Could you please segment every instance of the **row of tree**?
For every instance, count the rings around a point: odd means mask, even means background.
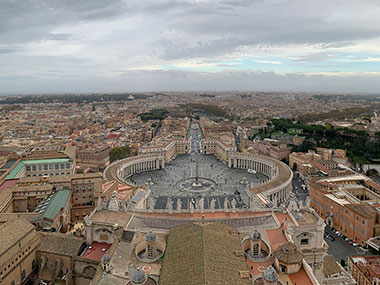
[[[148,112],[139,114],[140,118],[145,122],[146,122],[149,120],[162,120],[167,117],[169,112],[167,110],[163,109],[153,109]]]
[[[272,120],[273,128],[265,130],[268,137],[271,133],[280,131],[286,133],[293,128],[302,129],[302,135],[306,138],[300,146],[293,146],[293,151],[307,152],[309,149],[314,150],[318,147],[322,147],[334,149],[345,149],[351,160],[355,163],[364,164],[373,162],[376,160],[380,159],[380,132],[375,134],[374,136],[370,136],[366,131],[358,131],[347,128],[334,128],[330,126],[314,125],[306,125],[292,122],[291,120],[281,119]],[[265,134],[265,131],[261,132]]]
[[[119,147],[115,147],[110,150],[109,155],[110,162],[114,162],[114,161],[122,159],[127,157],[130,156],[131,152],[130,147],[127,145],[126,145]]]

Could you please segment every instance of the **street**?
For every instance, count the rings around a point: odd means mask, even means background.
[[[308,190],[302,188],[302,185],[305,185],[301,178],[297,177],[296,174],[294,174],[292,182],[293,187],[293,191],[299,201],[305,201],[308,195]]]

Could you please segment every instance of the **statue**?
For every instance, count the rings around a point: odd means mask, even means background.
[[[305,201],[305,207],[306,209],[310,209],[310,205],[311,201],[310,197],[308,196]]]
[[[215,203],[216,203],[214,198],[213,197],[210,203],[210,207],[212,213],[213,212],[215,211]]]
[[[180,212],[182,208],[182,202],[180,198],[178,198],[177,201],[177,211]]]
[[[102,200],[100,196],[99,195],[97,202],[97,210],[101,210],[102,206]]]
[[[199,208],[201,211],[202,213],[204,209],[204,198],[202,198],[204,197],[200,198],[199,203]]]
[[[173,209],[172,200],[169,198],[168,197],[167,203],[167,207],[169,211],[169,213],[171,213]]]
[[[119,203],[118,194],[115,190],[112,194],[110,200],[109,198],[108,210],[111,211],[119,211]]]
[[[227,196],[224,200],[224,209],[228,209],[229,208],[228,205],[228,201]]]
[[[234,198],[231,202],[232,210],[235,211],[236,209],[236,204],[237,204]]]
[[[193,204],[192,200],[190,200],[189,205],[190,212],[193,213],[195,208],[194,204]]]

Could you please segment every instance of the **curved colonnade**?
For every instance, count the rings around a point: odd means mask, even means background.
[[[163,169],[165,166],[165,160],[163,155],[155,154],[147,154],[145,155],[139,155],[127,158],[113,163],[106,168],[103,174],[104,179],[109,180],[107,181],[115,180],[122,184],[127,185],[134,186],[136,185],[131,185],[124,180],[135,174],[140,173],[146,171]]]
[[[278,160],[266,156],[251,154],[244,154],[235,152],[228,155],[228,165],[232,168],[251,169],[269,177],[269,181],[258,185],[250,185],[247,194],[250,199],[251,204],[255,194],[262,193],[271,201],[275,201],[282,202],[286,201],[292,189],[292,182],[293,174],[290,168],[284,163]]]
[[[255,184],[247,185],[247,191],[249,205],[253,204],[257,199],[256,195],[261,193],[265,195],[266,199],[271,201],[282,202],[286,201],[292,189],[292,182],[293,174],[289,167],[282,162],[272,158],[260,155],[248,154],[244,154],[236,152],[229,152],[227,155],[227,161],[230,168],[250,169],[263,174],[269,177],[269,181],[261,184]],[[124,185],[137,186],[126,183],[126,179],[133,175],[141,172],[161,169],[165,167],[165,159],[164,155],[158,154],[147,154],[127,158],[116,162],[107,167],[104,173],[105,180],[115,180]]]

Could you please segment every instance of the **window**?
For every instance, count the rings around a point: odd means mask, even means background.
[[[281,272],[286,273],[287,273],[287,267],[283,265],[280,264],[280,266]]]
[[[23,270],[21,276],[21,280],[24,280],[26,276],[25,270]]]
[[[53,164],[49,164],[49,170],[53,170],[54,169],[54,165]]]
[[[48,165],[46,163],[44,166],[44,170],[48,170]]]
[[[60,164],[60,169],[64,169],[65,168],[65,164]]]
[[[55,168],[56,170],[59,169],[59,164],[55,164]]]
[[[88,185],[88,190],[92,190],[92,186],[90,185]]]
[[[308,245],[309,243],[309,239],[305,238],[303,239],[301,239],[301,245]]]
[[[70,163],[66,163],[66,168],[69,169],[70,167]]]
[[[32,165],[32,170],[34,171],[38,170],[37,169],[36,165]]]
[[[26,166],[26,171],[31,171],[31,167],[30,166]]]

